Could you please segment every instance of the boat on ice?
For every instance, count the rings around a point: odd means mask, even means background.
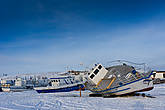
[[[79,76],[60,76],[62,77],[50,78],[49,81],[50,81],[47,87],[39,87],[33,88],[39,93],[49,93],[64,92],[71,92],[69,91],[79,90],[80,88],[84,88],[84,84],[83,77]]]
[[[1,88],[2,86],[2,91],[5,92],[11,92],[9,91],[14,92],[18,92],[27,91],[28,90],[26,86],[26,81],[21,79],[22,78],[16,78],[15,82],[12,86],[12,84],[2,84]]]
[[[11,86],[7,87],[2,87],[2,91],[5,92],[11,92],[9,91],[14,92],[20,92],[29,90],[25,87],[19,86]]]
[[[144,66],[144,71],[142,71],[138,67],[136,70],[134,66],[128,65],[126,63],[122,63],[122,65],[120,60],[120,64],[111,66],[106,68],[103,65],[99,64],[95,65],[95,66],[88,74],[86,86],[87,90],[88,88],[92,93],[94,95],[108,96],[115,95],[121,95],[133,93],[138,92],[148,91],[153,89],[153,82],[151,78],[149,77],[152,75],[152,71],[149,71],[145,72],[145,68],[146,69]],[[138,64],[136,65],[140,65],[142,64]]]

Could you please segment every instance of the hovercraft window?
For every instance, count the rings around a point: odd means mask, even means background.
[[[98,69],[101,69],[102,67],[103,66],[99,65]]]
[[[92,79],[93,79],[95,75],[93,74],[89,77]]]
[[[93,72],[96,76],[99,71],[98,69],[97,69]]]

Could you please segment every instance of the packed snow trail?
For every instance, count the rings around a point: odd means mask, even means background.
[[[76,91],[64,93],[57,93],[43,94],[39,94],[35,91],[15,92],[1,92],[0,95],[0,100],[1,98],[0,105],[0,110],[50,110],[99,110],[103,109],[106,110],[110,110],[108,109],[115,110],[123,110],[123,108],[127,109],[128,110],[155,110],[155,109],[160,110],[164,110],[165,108],[165,101],[164,103],[165,96],[165,92],[164,94],[165,88],[165,84],[160,84],[162,85],[156,85],[156,87],[152,90],[148,92],[145,93],[155,97],[157,98],[151,98],[139,96],[127,97],[106,98],[98,97],[88,97],[89,91],[82,91],[82,97],[79,97],[79,91]]]

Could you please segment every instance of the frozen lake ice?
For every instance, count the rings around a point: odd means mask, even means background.
[[[154,89],[148,92],[144,92],[147,94],[151,94],[149,95],[157,97],[155,98],[151,98],[139,96],[125,97],[110,98],[94,97],[88,97],[89,91],[83,91],[82,93],[82,97],[79,97],[79,91],[70,92],[66,93],[59,93],[43,94],[39,94],[35,91],[15,92],[1,92],[0,95],[0,100],[1,98],[0,105],[0,110],[156,110],[154,109],[161,110],[165,110],[165,84],[160,84],[162,85],[156,85]]]

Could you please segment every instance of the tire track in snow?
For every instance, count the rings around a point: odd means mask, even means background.
[[[12,103],[17,106],[23,107],[26,108],[24,107],[29,108],[30,108],[33,109],[31,108],[35,109],[35,106],[25,105],[16,103]]]
[[[65,102],[64,101],[63,107],[67,108],[65,107],[69,108],[68,107],[73,108],[76,109],[74,108],[79,109],[91,109],[93,108],[89,105],[85,103],[84,105],[84,100],[86,99],[83,99],[83,101],[78,99],[79,100],[73,100]],[[77,103],[77,101],[78,101],[78,102]],[[82,102],[83,102],[83,103],[82,104]]]
[[[50,108],[62,109],[66,109],[71,108],[69,109],[73,108],[72,109],[78,108],[76,109],[96,109],[92,106],[90,106],[94,104],[89,104],[86,99],[86,98],[88,99],[90,99],[90,97],[85,97],[85,98],[83,97],[78,97],[74,98],[68,97],[70,98],[66,97],[58,97],[60,96],[56,97],[56,96],[54,97],[46,97],[50,100],[44,100],[45,104],[48,104],[46,105],[50,106]],[[56,100],[53,99],[56,98]],[[84,103],[85,101],[85,105]]]
[[[52,99],[51,101],[49,100],[48,102],[48,100],[44,103],[48,103],[47,104],[52,106],[53,108],[60,109],[65,109],[69,107],[73,108],[77,107],[75,108],[84,108],[87,106],[85,105],[81,106],[83,105],[78,103],[72,103],[74,102],[71,103],[67,101],[66,100],[67,97],[64,97],[62,100],[60,97],[56,97],[56,100]],[[78,106],[75,106],[76,105]]]
[[[48,105],[49,109],[51,108],[54,109],[61,109],[62,107],[62,102],[58,100],[54,100],[56,101],[53,103],[49,101],[48,103],[48,101],[44,103],[46,104],[44,105]]]
[[[0,107],[0,110],[16,110],[18,109],[13,109],[2,107]]]
[[[57,109],[61,109],[62,105],[62,102],[59,100],[55,100],[53,99],[52,101],[52,98],[49,98],[49,100],[44,99],[46,100],[42,99],[41,98],[39,103],[35,105],[36,109],[54,109],[52,110]],[[54,101],[55,101],[55,102],[54,103]]]

